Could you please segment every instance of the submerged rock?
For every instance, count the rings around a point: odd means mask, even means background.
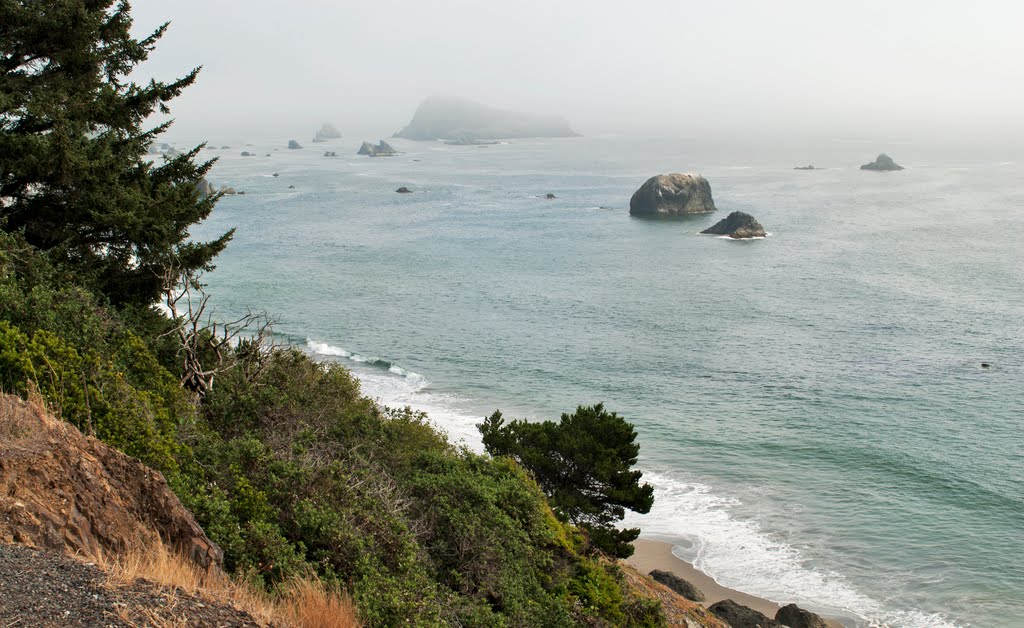
[[[879,154],[875,161],[865,164],[860,167],[861,170],[884,171],[894,171],[903,170],[904,167],[894,162],[892,158],[886,154]]]
[[[296,140],[292,139],[293,140],[289,140],[287,148],[292,150],[301,149],[303,148]]]
[[[743,212],[736,211],[731,213],[724,219],[718,222],[711,227],[701,232],[702,234],[725,235],[735,239],[741,239],[759,237],[765,237],[766,233],[762,225],[752,216]]]
[[[704,594],[693,584],[671,572],[659,570],[652,570],[649,575],[656,581],[668,587],[683,597],[695,602],[701,602],[705,600]]]
[[[710,185],[704,177],[694,174],[673,173],[654,176],[647,180],[633,195],[630,201],[630,214],[638,216],[669,216],[695,214],[715,211]]]
[[[730,599],[726,599],[707,607],[710,612],[733,628],[783,628],[782,624],[753,609],[739,604]]]
[[[776,621],[790,628],[827,628],[827,624],[823,618],[812,612],[800,608],[795,604],[791,604],[781,607],[774,617]]]

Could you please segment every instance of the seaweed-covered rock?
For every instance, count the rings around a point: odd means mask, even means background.
[[[711,227],[701,232],[702,234],[725,235],[735,239],[740,239],[760,237],[764,237],[766,233],[762,225],[752,216],[743,212],[735,211]]]

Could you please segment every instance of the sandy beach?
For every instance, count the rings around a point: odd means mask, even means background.
[[[634,542],[635,554],[626,561],[645,575],[655,569],[672,572],[695,585],[707,598],[702,604],[707,606],[724,599],[731,599],[740,604],[751,608],[773,618],[780,607],[777,603],[722,586],[687,562],[675,556],[672,552],[672,543],[657,540],[641,538]],[[833,628],[843,628],[844,624],[828,618],[827,623]]]

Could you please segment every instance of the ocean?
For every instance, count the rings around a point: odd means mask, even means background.
[[[657,492],[652,512],[626,518],[647,536],[674,542],[675,552],[727,586],[784,603],[793,602],[858,626],[1024,626],[1024,176],[1024,155],[999,148],[944,152],[922,144],[827,140],[802,146],[725,146],[698,140],[604,136],[553,140],[520,140],[481,148],[395,140],[398,157],[356,157],[359,137],[288,151],[282,138],[202,154],[220,157],[209,178],[246,194],[224,197],[195,236],[203,239],[237,226],[236,236],[206,279],[218,313],[226,319],[252,308],[273,314],[278,339],[342,364],[360,376],[365,393],[387,405],[420,408],[454,440],[480,451],[475,424],[499,407],[507,418],[550,419],[598,401],[635,423],[641,445],[640,467]],[[629,197],[647,178],[664,172],[699,172],[710,182],[719,212],[674,222],[629,217]],[[697,233],[735,209],[754,214],[771,236],[742,242]],[[884,149],[908,169],[888,174],[858,170]],[[795,171],[809,162],[822,169]]]

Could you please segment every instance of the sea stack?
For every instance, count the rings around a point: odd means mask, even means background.
[[[752,216],[746,213],[738,211],[734,211],[711,227],[701,232],[703,234],[724,235],[734,239],[743,239],[765,237],[766,233],[762,225]]]
[[[904,167],[894,162],[892,158],[886,154],[879,154],[875,161],[860,166],[860,170],[885,171],[894,171],[903,170]]]
[[[556,137],[573,137],[577,136],[564,118],[556,116],[514,112],[491,107],[467,100],[455,98],[432,97],[421,102],[408,126],[395,133],[395,137],[416,140],[447,140],[458,143],[480,144],[487,141],[510,138]]]
[[[392,156],[397,154],[394,148],[384,140],[380,140],[378,144],[375,145],[367,141],[363,142],[357,154],[373,157],[382,156]]]
[[[710,185],[704,177],[696,174],[672,173],[651,177],[634,193],[630,201],[630,214],[636,216],[644,216],[667,217],[711,212],[716,210],[712,197]]]

